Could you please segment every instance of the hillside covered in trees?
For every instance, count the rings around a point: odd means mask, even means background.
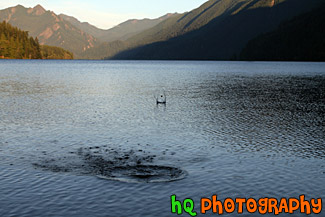
[[[250,41],[243,50],[240,57],[243,60],[257,60],[261,61],[265,60],[282,61],[325,61],[325,30],[324,26],[325,20],[325,3],[321,6],[308,13],[298,16],[291,20],[283,23],[274,31],[261,35]]]
[[[21,59],[40,59],[42,58],[39,44],[37,38],[29,37],[27,31],[23,31],[17,28],[12,26],[4,21],[0,25],[0,58]]]
[[[52,46],[45,45],[41,45],[41,54],[43,59],[74,59],[73,53],[70,52],[63,49],[63,48]]]
[[[0,58],[5,59],[73,59],[72,53],[60,48],[49,46],[44,46],[40,45],[37,38],[29,37],[28,31],[23,31],[3,21],[0,25]]]

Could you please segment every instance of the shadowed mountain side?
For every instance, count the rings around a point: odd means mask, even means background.
[[[283,23],[277,30],[259,36],[249,42],[242,52],[240,58],[244,60],[253,60],[292,61],[325,61],[325,30],[324,26],[325,20],[325,4],[320,7],[308,13],[296,17],[288,22]]]
[[[128,20],[110,29],[106,30],[100,29],[86,22],[81,22],[75,18],[67,15],[61,14],[59,16],[72,24],[83,31],[93,36],[99,40],[103,42],[112,42],[116,40],[125,40],[147,29],[151,28],[156,25],[165,20],[178,14],[176,13],[170,13],[155,19],[140,19],[142,20],[134,19]]]
[[[220,21],[227,17],[232,13],[236,13],[237,11],[245,8],[244,6],[257,0],[210,0],[203,4],[199,7],[189,12],[184,13],[170,18],[147,30],[142,32],[135,36],[128,39],[128,42],[135,47],[152,43],[156,42],[165,41],[172,38],[183,35],[189,32],[199,29],[207,24],[216,18]]]
[[[184,13],[175,15],[161,22],[155,26],[140,33],[134,36],[123,42],[123,44],[128,46],[117,47],[116,45],[121,43],[114,42],[110,43],[105,43],[88,50],[84,51],[83,57],[93,56],[95,53],[97,58],[111,57],[118,53],[129,49],[156,42],[163,41],[167,40],[176,36],[182,35],[186,33],[200,28],[205,25],[216,17],[218,17],[221,19],[232,13],[237,13],[235,12],[251,5],[247,3],[255,2],[257,0],[210,0],[205,3],[199,7],[189,12]],[[115,49],[111,49],[112,46]],[[98,48],[98,52],[96,51]]]
[[[270,6],[271,1],[246,1],[246,5],[240,4],[229,13],[229,12],[215,18],[207,24],[198,29],[162,42],[158,42],[121,52],[111,58],[113,59],[183,59],[187,60],[198,59],[198,60],[233,59],[237,56],[247,43],[250,40],[262,33],[268,32],[273,30],[283,21],[310,10],[320,4],[324,0],[287,0],[277,4]],[[158,25],[168,22],[168,20]]]

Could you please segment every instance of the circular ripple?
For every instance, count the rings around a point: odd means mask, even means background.
[[[179,168],[166,166],[152,165],[139,165],[135,166],[119,166],[111,168],[107,171],[97,176],[101,178],[120,181],[125,182],[132,182],[139,183],[144,182],[148,183],[161,182],[169,182],[179,180],[185,178],[187,174],[187,172]]]

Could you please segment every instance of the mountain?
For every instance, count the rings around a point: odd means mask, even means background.
[[[204,60],[227,59],[236,58],[247,43],[250,40],[261,34],[274,30],[282,22],[302,13],[306,12],[319,5],[325,0],[210,0],[195,10],[170,18],[149,29],[144,31],[139,34],[132,37],[125,42],[127,48],[107,57],[115,59],[200,59]]]
[[[176,15],[176,13],[170,13],[156,19],[140,19],[142,20],[132,19],[124,22],[110,29],[106,30],[100,29],[92,25],[87,22],[81,22],[77,19],[71,16],[60,14],[59,16],[63,19],[69,22],[81,30],[93,36],[99,40],[103,42],[111,42],[117,40],[125,40],[147,29],[151,28],[161,22],[167,19]]]
[[[38,5],[33,8],[26,8],[20,5],[15,6],[17,7],[13,7],[2,10],[0,10],[0,20],[8,22],[14,26],[16,26],[21,29],[28,32],[33,37],[37,37],[40,43],[64,48],[74,53],[77,57],[83,52],[88,49],[97,45],[98,44],[97,39],[91,35],[79,29],[73,25],[51,11],[46,11],[42,6]]]
[[[255,38],[248,43],[241,53],[240,58],[243,60],[257,60],[261,61],[265,60],[280,61],[325,61],[325,32],[324,28],[325,18],[325,4],[320,7],[315,9],[308,13],[298,16],[291,20],[283,23],[274,31],[261,35]]]
[[[237,7],[248,1],[244,0],[211,0],[208,1],[198,8],[183,14],[177,14],[161,22],[149,29],[143,31],[138,34],[133,36],[126,40],[122,40],[101,44],[100,46],[96,46],[88,50],[83,53],[83,58],[91,58],[89,57],[102,58],[104,57],[109,58],[113,57],[119,59],[138,59],[147,58],[143,56],[139,57],[133,55],[134,51],[133,49],[138,47],[156,42],[165,41],[171,38],[179,36],[198,29],[204,26],[214,19],[220,17],[220,18],[225,17],[229,10],[238,10]],[[155,56],[159,50],[153,50],[148,53],[148,58],[149,58]],[[171,50],[168,52],[175,52]]]
[[[107,42],[112,42],[116,40],[125,40],[145,30],[150,28],[167,19],[176,15],[177,14],[167,14],[156,19],[129,20],[111,29],[105,30],[100,29],[86,22],[83,23],[73,17],[64,14],[56,15],[54,12],[45,10],[41,5],[38,5],[33,8],[26,8],[18,4],[17,6],[5,9],[0,11],[0,21],[5,21],[25,31],[28,31],[32,37],[37,37],[41,45],[48,45],[60,47],[73,52],[77,58],[87,57],[92,59],[105,57],[107,54],[106,50],[101,52],[102,47],[112,50],[110,49],[115,46],[116,42],[111,45],[107,45]],[[118,47],[118,51],[125,47],[119,45]],[[87,52],[90,48],[92,51]],[[102,42],[106,42],[103,45]],[[91,49],[95,47],[97,49]]]

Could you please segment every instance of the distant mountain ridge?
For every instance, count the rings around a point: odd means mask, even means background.
[[[34,37],[38,37],[41,44],[57,46],[73,52],[76,58],[93,59],[147,59],[152,60],[156,59],[177,60],[222,60],[237,59],[248,42],[260,35],[275,30],[283,22],[320,6],[325,0],[209,0],[194,10],[180,14],[168,14],[157,19],[129,20],[107,30],[100,29],[86,22],[81,22],[76,18],[63,14],[57,15],[53,12],[45,10],[42,6],[38,5],[33,8],[26,8],[20,5],[2,10],[0,10],[0,20],[4,20],[30,33]]]
[[[93,36],[102,42],[111,42],[117,40],[125,40],[145,30],[150,28],[167,19],[178,14],[176,13],[169,13],[156,19],[147,19],[149,18],[139,20],[137,19],[131,19],[124,22],[110,29],[106,30],[101,29],[96,27],[92,25],[87,22],[81,22],[77,19],[73,17],[63,14],[58,15],[63,19],[69,22],[78,28],[87,33]]]

